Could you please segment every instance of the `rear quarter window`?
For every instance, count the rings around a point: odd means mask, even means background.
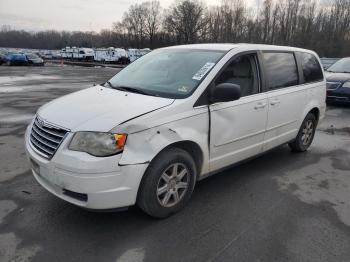
[[[296,62],[295,57],[293,53],[283,52],[264,52],[263,55],[264,65],[267,78],[267,86],[269,90],[274,90],[287,87],[293,86],[298,84],[298,74]]]
[[[314,55],[308,53],[298,52],[298,54],[300,61],[302,69],[304,79],[305,83],[307,83],[321,81],[324,79],[322,70],[320,65],[317,59]]]

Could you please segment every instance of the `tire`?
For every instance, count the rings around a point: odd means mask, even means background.
[[[297,152],[303,152],[307,150],[311,144],[313,140],[315,133],[317,124],[317,120],[314,114],[310,113],[308,113],[303,122],[296,138],[294,141],[288,144],[292,151]]]
[[[188,202],[193,192],[195,186],[197,171],[195,163],[193,159],[189,153],[179,148],[168,148],[162,152],[153,160],[145,173],[141,183],[137,199],[138,206],[146,213],[155,218],[165,218],[181,210]]]

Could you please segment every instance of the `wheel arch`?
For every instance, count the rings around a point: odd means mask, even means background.
[[[195,183],[198,181],[203,166],[204,156],[203,152],[199,145],[195,142],[190,140],[182,140],[184,141],[179,141],[169,144],[160,150],[151,160],[144,173],[143,174],[139,184],[139,186],[137,190],[136,201],[139,199],[141,187],[144,182],[146,178],[147,171],[149,168],[151,163],[155,161],[156,161],[157,156],[158,156],[166,151],[170,148],[178,148],[188,152],[193,159],[195,163],[197,170],[196,178]]]
[[[320,109],[318,107],[314,107],[307,113],[311,113],[315,115],[314,116],[316,117],[317,122],[318,122],[320,114]]]
[[[179,141],[172,143],[168,145],[159,152],[158,153],[152,160],[153,161],[156,156],[160,154],[169,148],[173,147],[182,149],[183,150],[189,153],[193,159],[196,165],[197,171],[197,179],[201,173],[203,167],[203,163],[204,155],[202,150],[199,145],[195,142],[190,140],[185,140],[183,141]]]
[[[315,115],[318,124],[318,122],[320,117],[321,111],[321,109],[317,102],[312,102],[314,103],[311,103],[306,107],[304,111],[301,119],[299,125],[301,126],[302,123],[307,115],[307,114],[311,113]]]

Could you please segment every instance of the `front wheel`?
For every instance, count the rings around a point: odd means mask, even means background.
[[[141,183],[137,201],[138,204],[141,209],[151,216],[157,218],[165,218],[181,210],[188,202],[193,192],[196,180],[196,167],[193,159],[189,153],[179,148],[169,148],[160,153],[151,163],[144,176]]]
[[[316,129],[317,124],[317,120],[314,114],[310,113],[308,113],[303,122],[296,138],[293,142],[289,143],[290,148],[294,151],[297,152],[303,152],[307,150],[311,144],[313,140]]]

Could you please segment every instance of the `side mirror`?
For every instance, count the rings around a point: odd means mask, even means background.
[[[211,101],[212,103],[223,102],[227,102],[237,100],[241,97],[241,89],[240,85],[229,83],[223,83],[216,85],[211,91]]]

